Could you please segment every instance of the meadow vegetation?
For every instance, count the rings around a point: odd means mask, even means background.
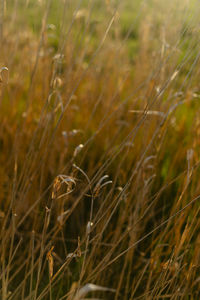
[[[199,4],[197,0],[122,0],[1,0],[0,9],[0,191],[0,300],[35,300],[125,299],[199,299],[200,295],[200,159],[200,45]]]

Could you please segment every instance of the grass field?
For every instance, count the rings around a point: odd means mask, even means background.
[[[0,226],[0,300],[23,300],[140,299],[200,299],[200,294],[200,128],[200,29],[199,18],[200,8],[198,0],[136,0],[0,0]]]

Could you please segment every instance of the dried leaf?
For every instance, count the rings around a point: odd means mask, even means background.
[[[7,67],[4,67],[0,68],[0,83],[8,84],[6,83],[8,83],[9,71]]]
[[[78,243],[77,256],[80,257],[81,257],[82,253],[81,251],[81,247],[80,244],[81,246],[80,238],[78,235]]]
[[[61,174],[56,177],[54,181],[52,193],[52,199],[56,199],[55,198],[59,199],[64,196],[65,196],[70,193],[73,192],[74,188],[75,188],[76,184],[75,180],[70,176],[65,175]],[[67,192],[59,196],[58,197],[58,192],[60,189],[63,183],[67,185]]]
[[[47,254],[47,258],[49,266],[49,273],[51,279],[53,276],[53,268],[54,262],[52,254],[52,252],[54,248],[54,246],[52,246],[50,250],[49,250]]]
[[[107,291],[114,292],[117,290],[109,288],[100,286],[90,283],[87,284],[80,289],[77,293],[75,297],[75,300],[79,300],[84,297],[84,296],[90,292],[97,291]]]

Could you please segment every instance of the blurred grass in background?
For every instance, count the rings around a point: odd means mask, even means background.
[[[52,0],[35,1],[31,0],[1,1],[1,41],[0,64],[1,85],[0,90],[0,177],[1,267],[1,299],[77,299],[89,297],[103,297],[107,299],[199,299],[199,207],[200,106],[199,67],[199,1],[172,1],[152,0],[148,1]]]

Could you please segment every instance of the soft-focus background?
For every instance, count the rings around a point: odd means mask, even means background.
[[[200,299],[200,159],[200,44],[199,1],[194,0],[8,0],[0,0],[0,224],[0,300],[36,300],[125,299]]]

